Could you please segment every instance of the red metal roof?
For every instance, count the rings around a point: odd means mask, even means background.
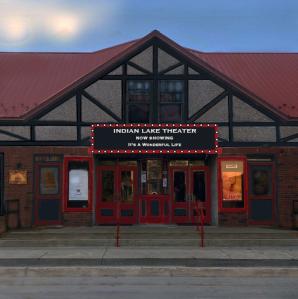
[[[0,118],[17,118],[22,117],[36,108],[39,107],[67,87],[83,77],[121,53],[135,43],[134,41],[92,53],[0,53]]]
[[[95,72],[108,66],[116,60],[134,50],[145,42],[154,37],[160,38],[178,50],[182,51],[189,57],[210,70],[214,70],[216,74],[228,80],[252,96],[254,96],[264,104],[288,118],[298,118],[298,54],[286,53],[206,53],[181,47],[157,31],[153,32],[141,39],[133,41],[92,53],[0,53],[0,118],[23,118],[31,114],[45,105],[51,100],[90,76]]]

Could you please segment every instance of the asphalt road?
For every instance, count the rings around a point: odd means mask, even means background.
[[[139,277],[131,276],[85,277],[87,276],[77,277],[64,275],[55,277],[10,277],[0,276],[0,299],[17,299],[21,298],[32,299],[49,299],[47,298],[79,299],[86,298],[91,299],[95,298],[124,299],[144,299],[148,298],[152,299],[165,298],[177,299],[208,298],[216,298],[243,299],[247,298],[251,299],[266,298],[298,298],[298,290],[297,277],[218,277],[163,277],[145,276]]]

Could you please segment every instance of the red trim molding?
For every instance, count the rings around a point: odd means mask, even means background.
[[[243,213],[243,212],[247,213],[248,207],[248,177],[247,158],[243,156],[229,156],[225,157],[219,157],[218,160],[218,208],[219,212],[235,213],[236,212]],[[241,208],[224,208],[223,205],[223,195],[222,188],[223,186],[221,173],[222,171],[221,166],[221,162],[223,161],[243,161],[243,192],[244,206]]]
[[[63,200],[64,212],[88,212],[92,211],[93,195],[93,165],[92,161],[93,161],[91,157],[74,156],[64,157],[63,178],[64,185],[63,188]],[[68,182],[69,180],[69,162],[71,162],[72,161],[87,161],[89,166],[88,179],[88,207],[84,208],[71,208],[67,206],[69,190],[69,186]]]

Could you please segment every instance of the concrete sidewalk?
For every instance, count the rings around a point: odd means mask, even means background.
[[[199,267],[254,267],[261,266],[284,267],[298,267],[298,247],[289,246],[291,247],[277,247],[273,248],[269,247],[229,248],[225,247],[209,248],[197,248],[181,247],[169,248],[159,247],[118,248],[112,247],[61,247],[31,248],[0,248],[0,267],[9,266],[15,267],[20,266],[124,266],[176,266]]]

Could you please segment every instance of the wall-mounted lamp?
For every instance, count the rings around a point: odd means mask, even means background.
[[[21,164],[23,163],[19,162],[16,164],[16,169],[21,169],[23,165]]]

